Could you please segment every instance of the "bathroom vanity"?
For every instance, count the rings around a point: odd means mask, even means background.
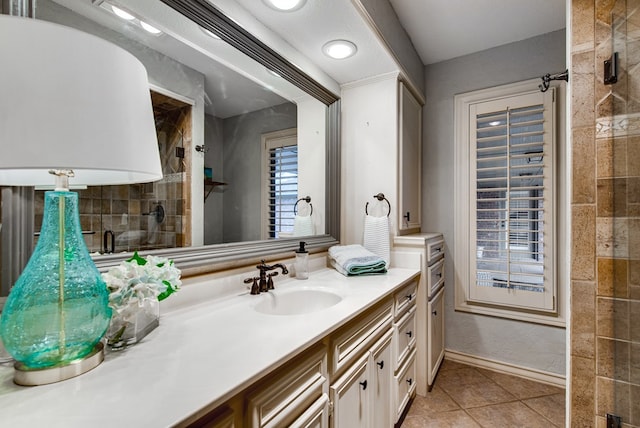
[[[278,277],[275,290],[252,296],[241,280],[254,272],[245,271],[232,275],[187,280],[181,291],[171,298],[173,302],[163,309],[160,326],[138,344],[120,352],[108,352],[102,364],[86,374],[60,383],[28,388],[12,384],[13,368],[0,365],[0,407],[2,411],[2,425],[64,427],[89,426],[209,426],[220,427],[315,426],[319,427],[392,426],[400,416],[416,389],[415,338],[416,298],[420,269],[391,268],[387,274],[346,278],[331,268],[312,271],[307,281]],[[212,283],[224,294],[212,299]]]

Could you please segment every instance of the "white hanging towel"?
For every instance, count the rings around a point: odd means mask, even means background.
[[[307,216],[302,216],[296,215],[294,218],[293,236],[309,236],[314,235],[314,227],[311,215]]]
[[[390,229],[389,216],[377,217],[366,215],[365,218],[364,228],[363,247],[382,258],[386,264],[387,269],[390,263]]]

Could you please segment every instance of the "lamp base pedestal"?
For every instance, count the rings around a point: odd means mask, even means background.
[[[57,366],[37,369],[27,368],[21,363],[17,362],[14,366],[15,371],[14,376],[14,382],[19,385],[30,386],[44,385],[61,381],[78,376],[91,370],[99,365],[104,359],[104,346],[100,341],[94,348],[90,354],[83,358],[62,366]]]

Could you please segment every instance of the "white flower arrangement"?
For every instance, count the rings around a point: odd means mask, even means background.
[[[111,339],[119,339],[127,325],[134,320],[138,312],[145,307],[145,301],[151,299],[161,301],[180,289],[181,281],[181,271],[173,265],[173,261],[165,258],[150,255],[145,258],[135,252],[131,258],[112,268],[107,272],[102,274],[102,278],[105,282],[109,291],[109,305],[113,311],[112,318],[112,325],[116,319],[123,326],[119,329],[117,336]]]

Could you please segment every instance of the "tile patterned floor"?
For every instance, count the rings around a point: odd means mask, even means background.
[[[560,388],[509,375],[445,360],[439,372],[432,390],[426,397],[416,396],[401,426],[403,428],[447,427],[464,428],[487,428],[501,427],[544,428],[557,427],[561,428],[565,426],[565,390]]]

